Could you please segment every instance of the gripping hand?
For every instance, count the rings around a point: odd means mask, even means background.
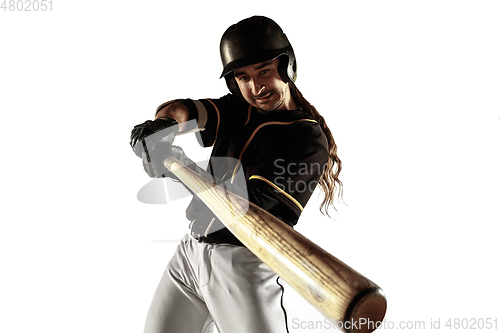
[[[134,152],[137,156],[142,158],[145,151],[147,154],[156,149],[163,144],[172,144],[176,135],[179,133],[179,127],[176,120],[169,118],[159,118],[147,121],[134,127],[131,133],[130,142]]]

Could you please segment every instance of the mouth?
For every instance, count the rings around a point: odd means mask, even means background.
[[[254,97],[254,100],[258,103],[264,103],[268,102],[271,98],[273,94],[273,92],[271,91],[264,94],[259,95]]]

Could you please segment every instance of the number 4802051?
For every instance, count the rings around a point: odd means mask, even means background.
[[[0,6],[0,9],[6,11],[52,11],[52,0],[4,0]]]

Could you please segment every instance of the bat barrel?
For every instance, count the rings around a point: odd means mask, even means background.
[[[338,328],[347,333],[368,333],[374,331],[383,320],[386,309],[386,300],[382,291],[378,286],[292,228],[263,209],[205,179],[170,156],[163,163],[207,205],[232,233],[252,252],[317,309],[328,318],[336,322]]]

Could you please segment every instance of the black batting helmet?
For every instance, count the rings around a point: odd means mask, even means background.
[[[271,19],[261,16],[254,16],[243,20],[229,27],[222,36],[220,46],[220,53],[223,66],[223,70],[221,77],[225,78],[228,87],[231,92],[241,97],[241,93],[234,78],[233,71],[242,67],[274,59],[280,57],[280,61],[278,69],[280,75],[284,82],[295,82],[297,74],[297,69],[295,56],[291,45],[288,39],[278,24]]]

